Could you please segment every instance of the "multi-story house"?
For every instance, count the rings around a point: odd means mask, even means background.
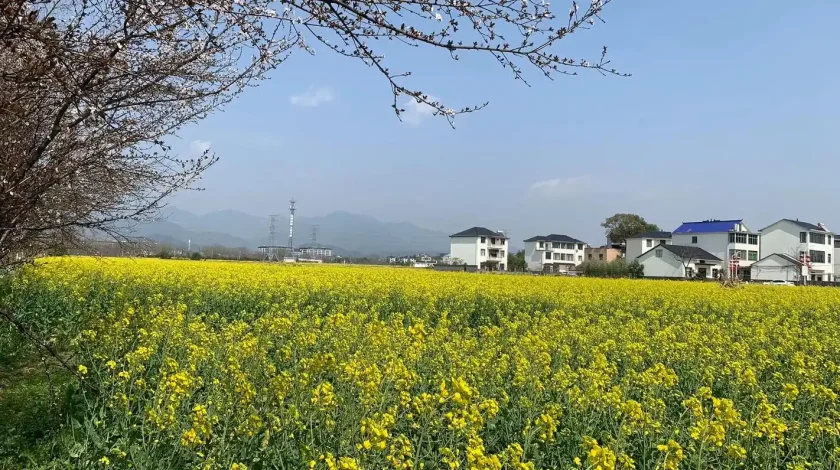
[[[458,260],[469,266],[475,266],[481,269],[507,271],[507,262],[508,238],[504,233],[495,231],[482,227],[473,227],[450,236],[450,254],[453,261]]]
[[[611,262],[621,257],[621,250],[610,246],[601,246],[599,247],[586,247],[584,251],[584,261],[596,261]]]
[[[766,256],[776,253],[786,255],[800,261],[808,255],[810,263],[806,263],[802,267],[804,276],[811,281],[833,281],[835,272],[834,264],[836,260],[832,260],[835,248],[834,234],[821,223],[815,224],[789,219],[782,219],[761,230],[761,251]]]
[[[567,272],[573,267],[583,262],[587,244],[580,240],[565,235],[555,234],[544,236],[537,236],[524,240],[525,246],[525,256],[529,271],[554,272]]]
[[[673,245],[690,246],[702,249],[727,263],[724,269],[729,270],[728,262],[734,258],[738,260],[737,276],[745,280],[750,280],[751,273],[750,268],[751,264],[759,260],[760,233],[751,231],[741,220],[710,220],[695,222],[685,222],[672,232],[671,242]]]
[[[672,232],[662,231],[653,231],[642,233],[626,240],[625,251],[625,257],[629,262],[637,258],[644,253],[659,245],[671,244]]]

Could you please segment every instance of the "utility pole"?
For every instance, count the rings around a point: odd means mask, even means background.
[[[295,204],[297,203],[293,197],[290,201],[290,215],[289,230],[288,249],[293,255],[294,249],[294,216],[296,209]]]

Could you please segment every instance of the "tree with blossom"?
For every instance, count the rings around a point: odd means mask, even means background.
[[[392,70],[377,46],[383,43],[440,50],[455,60],[467,52],[488,54],[517,79],[524,80],[527,65],[548,77],[585,70],[618,75],[606,59],[606,47],[592,60],[574,59],[558,53],[554,45],[571,34],[602,22],[602,11],[610,0],[594,0],[583,6],[573,1],[567,11],[555,12],[547,1],[501,0],[0,0],[0,267],[23,262],[54,247],[74,243],[98,231],[118,236],[128,223],[154,216],[167,196],[180,189],[191,188],[216,158],[209,150],[185,158],[173,153],[166,140],[185,125],[202,119],[259,82],[297,50],[314,53],[319,47],[363,62],[383,77],[393,96],[392,108],[398,117],[404,112],[398,103],[406,97],[428,107],[451,124],[456,115],[481,109],[485,104],[452,108],[405,84],[411,70]]]

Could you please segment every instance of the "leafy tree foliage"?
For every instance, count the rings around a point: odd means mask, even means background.
[[[623,243],[627,239],[642,233],[650,231],[657,231],[661,229],[655,224],[649,223],[642,217],[636,214],[618,213],[606,219],[601,225],[606,229],[606,234],[611,243]]]
[[[586,276],[591,277],[618,278],[640,278],[644,276],[644,266],[635,260],[629,263],[623,258],[619,258],[610,262],[598,261],[586,261],[575,268],[582,273]]]
[[[527,271],[527,263],[525,257],[525,250],[520,250],[513,254],[508,255],[508,269],[511,271]]]

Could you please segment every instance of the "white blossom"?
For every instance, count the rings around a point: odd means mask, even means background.
[[[442,21],[443,18],[442,17],[440,13],[436,13],[435,16],[436,20],[438,21]]]

